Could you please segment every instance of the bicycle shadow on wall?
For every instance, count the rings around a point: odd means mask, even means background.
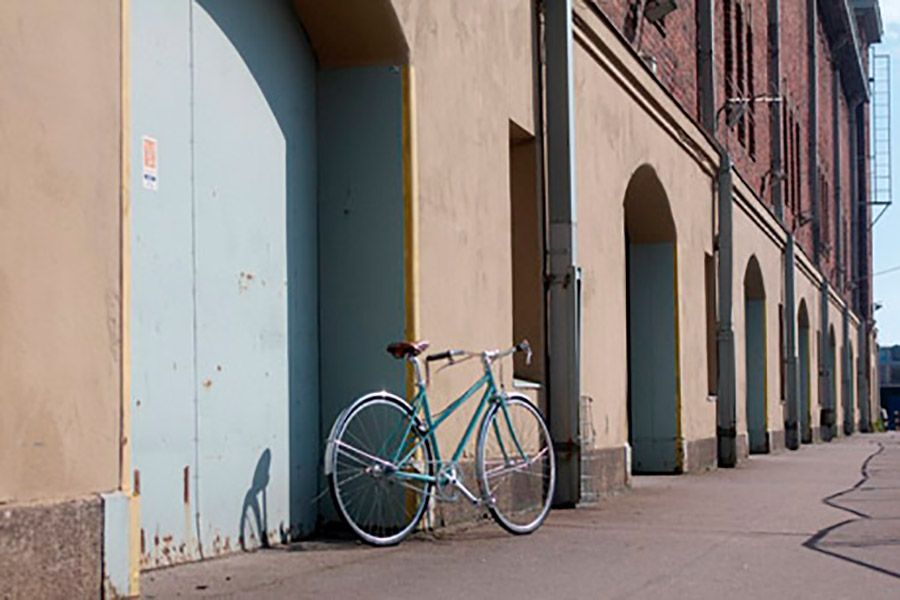
[[[266,448],[261,455],[255,467],[250,487],[244,497],[239,528],[239,540],[241,549],[245,551],[260,548],[269,548],[267,514],[267,498],[266,489],[270,480],[271,454],[270,448]]]

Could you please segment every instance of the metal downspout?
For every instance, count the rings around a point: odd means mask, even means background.
[[[844,252],[842,236],[843,210],[842,196],[843,192],[843,183],[841,175],[841,162],[842,158],[840,138],[840,103],[841,77],[840,72],[836,66],[833,68],[832,89],[832,123],[833,157],[833,194],[835,221],[836,226],[833,246],[835,263],[837,267],[838,289],[844,291],[845,272],[843,257]],[[827,202],[833,199],[825,197],[823,201]]]
[[[737,465],[735,351],[732,317],[733,311],[733,187],[732,162],[728,150],[717,138],[718,120],[715,80],[715,21],[714,4],[712,0],[698,0],[697,8],[698,26],[698,73],[700,81],[700,99],[701,121],[706,130],[713,138],[719,157],[719,167],[717,175],[717,198],[718,228],[715,245],[718,254],[717,273],[718,295],[717,339],[718,371],[716,411],[717,411],[717,446],[718,464],[722,467],[732,467]]]
[[[770,169],[772,196],[773,203],[777,219],[784,227],[784,196],[783,192],[785,180],[782,151],[783,147],[782,114],[784,107],[784,101],[770,104],[770,150],[771,162]],[[780,39],[780,0],[768,0],[769,80],[770,93],[777,98],[781,98]]]
[[[850,174],[851,212],[850,216],[851,222],[851,245],[849,249],[850,263],[850,279],[852,298],[852,305],[855,312],[859,312],[859,286],[860,282],[858,265],[859,219],[858,211],[859,195],[858,178],[859,158],[857,122],[857,112],[861,103],[857,100],[851,103],[849,111],[850,161],[851,165]]]
[[[845,411],[843,415],[843,421],[844,433],[848,435],[852,434],[854,430],[853,407],[849,401],[852,383],[852,367],[850,358],[849,337],[849,307],[845,304],[842,314],[842,345],[841,392],[842,404]]]
[[[818,79],[817,75],[818,61],[817,34],[817,0],[807,0],[807,40],[809,116],[808,125],[808,181],[812,212],[812,228],[814,263],[823,276],[820,288],[820,329],[817,339],[817,358],[819,381],[820,427],[820,435],[830,432],[830,424],[832,419],[830,396],[830,369],[827,359],[829,355],[828,339],[828,283],[823,273],[820,221],[820,194],[818,178],[819,157],[818,152]],[[828,430],[823,429],[828,425]]]
[[[717,397],[717,438],[719,467],[735,467],[737,462],[735,346],[732,318],[733,298],[733,181],[731,156],[723,145],[718,144],[720,164],[718,174],[718,251],[719,315],[717,333],[717,342],[719,371]]]
[[[832,71],[832,129],[833,151],[833,185],[834,189],[832,198],[823,198],[824,202],[834,201],[835,226],[833,250],[836,269],[838,290],[844,291],[845,273],[843,255],[844,251],[842,238],[843,208],[842,198],[843,190],[843,182],[841,174],[840,113],[841,75],[839,70],[835,64]],[[842,346],[840,352],[841,369],[840,394],[844,411],[841,427],[846,435],[852,432],[852,407],[850,412],[851,416],[851,422],[849,428],[846,413],[847,404],[846,400],[849,396],[849,350],[848,345],[849,323],[848,309],[845,303],[842,315]],[[836,397],[833,401],[836,415]],[[832,377],[836,376],[832,365]],[[835,429],[838,425],[835,417]]]
[[[819,156],[818,151],[818,105],[817,68],[818,64],[817,31],[817,0],[807,0],[807,10],[808,82],[809,113],[808,126],[808,182],[810,193],[813,241],[813,257],[816,267],[821,270],[820,205],[818,177]]]
[[[859,229],[862,225],[859,215],[860,195],[859,165],[860,163],[859,114],[863,105],[863,100],[857,99],[852,103],[849,113],[850,124],[851,174],[851,246],[849,250],[851,259],[851,283],[853,298],[853,307],[860,320],[857,337],[856,363],[853,367],[857,375],[857,404],[860,410],[859,431],[864,433],[872,431],[872,423],[868,398],[868,373],[866,367],[867,337],[868,324],[866,316],[861,306],[860,286],[863,282],[859,267]]]
[[[574,505],[580,500],[581,482],[580,391],[580,272],[576,262],[576,217],[575,156],[572,0],[552,0],[542,4],[545,18],[547,179],[549,230],[548,267],[548,414],[557,457],[558,470],[555,505]]]
[[[870,116],[866,108],[865,99],[860,104],[857,115],[858,137],[857,151],[858,155],[857,174],[858,205],[855,209],[858,215],[858,235],[863,236],[867,246],[871,240],[869,227],[870,215],[868,204],[869,195],[868,166],[868,154],[869,150],[865,133],[866,125]],[[874,340],[872,329],[874,325],[872,310],[873,308],[871,295],[867,293],[864,302],[861,294],[858,307],[862,324],[861,333],[863,340],[860,351],[863,361],[861,368],[864,372],[863,385],[864,400],[869,418],[868,426],[871,431],[874,425],[872,410],[873,393],[878,381],[872,378],[872,344]],[[865,278],[866,286],[871,286],[871,264],[867,253],[865,259],[865,272],[859,272],[860,279]],[[860,255],[860,268],[864,258]]]
[[[818,355],[819,373],[820,424],[820,435],[824,441],[829,441],[833,436],[833,428],[835,417],[832,394],[832,379],[834,375],[834,369],[831,363],[828,308],[829,302],[828,281],[823,277],[820,289],[820,326]]]
[[[801,393],[799,384],[796,336],[795,267],[795,241],[793,232],[789,232],[787,239],[784,256],[784,293],[785,297],[784,314],[785,325],[786,367],[787,418],[785,425],[786,446],[793,451],[799,449],[801,444],[800,419],[801,409]]]
[[[800,396],[797,364],[795,278],[795,240],[792,230],[787,236],[783,257],[784,297],[783,319],[784,337],[783,359],[785,363],[785,392],[786,396],[785,441],[787,449],[796,450],[801,446],[800,423]],[[784,197],[785,174],[784,170],[782,118],[785,107],[783,101],[772,105],[770,116],[770,153],[771,157],[772,197],[776,215],[781,225],[786,228]],[[780,36],[781,0],[768,0],[768,27],[770,56],[769,67],[769,84],[772,94],[781,98]]]

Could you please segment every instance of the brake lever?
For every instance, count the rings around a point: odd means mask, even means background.
[[[524,340],[516,346],[516,350],[520,351],[524,350],[526,353],[526,364],[530,365],[532,361],[533,355],[532,349],[529,342],[526,340]]]

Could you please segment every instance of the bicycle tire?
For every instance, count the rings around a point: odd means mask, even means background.
[[[406,402],[392,395],[384,394],[364,398],[351,407],[336,425],[327,455],[330,459],[328,482],[333,501],[342,519],[364,542],[378,547],[398,544],[416,527],[426,510],[431,491],[431,483],[414,480],[402,480],[391,475],[385,467],[396,453],[404,454],[418,444],[420,448],[405,466],[423,474],[433,475],[433,455],[430,439],[422,436],[420,422]]]
[[[549,513],[555,489],[555,458],[549,430],[539,410],[522,394],[510,394],[505,401],[506,412],[498,401],[494,403],[483,418],[476,447],[476,472],[487,507],[495,521],[508,532],[519,535],[529,534],[539,528]],[[510,457],[514,452],[520,458]]]

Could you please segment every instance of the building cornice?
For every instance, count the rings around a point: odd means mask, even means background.
[[[884,32],[879,0],[849,0],[851,6],[860,25],[864,28],[867,39],[869,43],[877,43],[881,41]]]
[[[868,79],[862,54],[863,48],[857,27],[857,21],[848,0],[818,0],[817,9],[828,40],[833,62],[840,72],[845,95],[852,102],[868,99]]]

